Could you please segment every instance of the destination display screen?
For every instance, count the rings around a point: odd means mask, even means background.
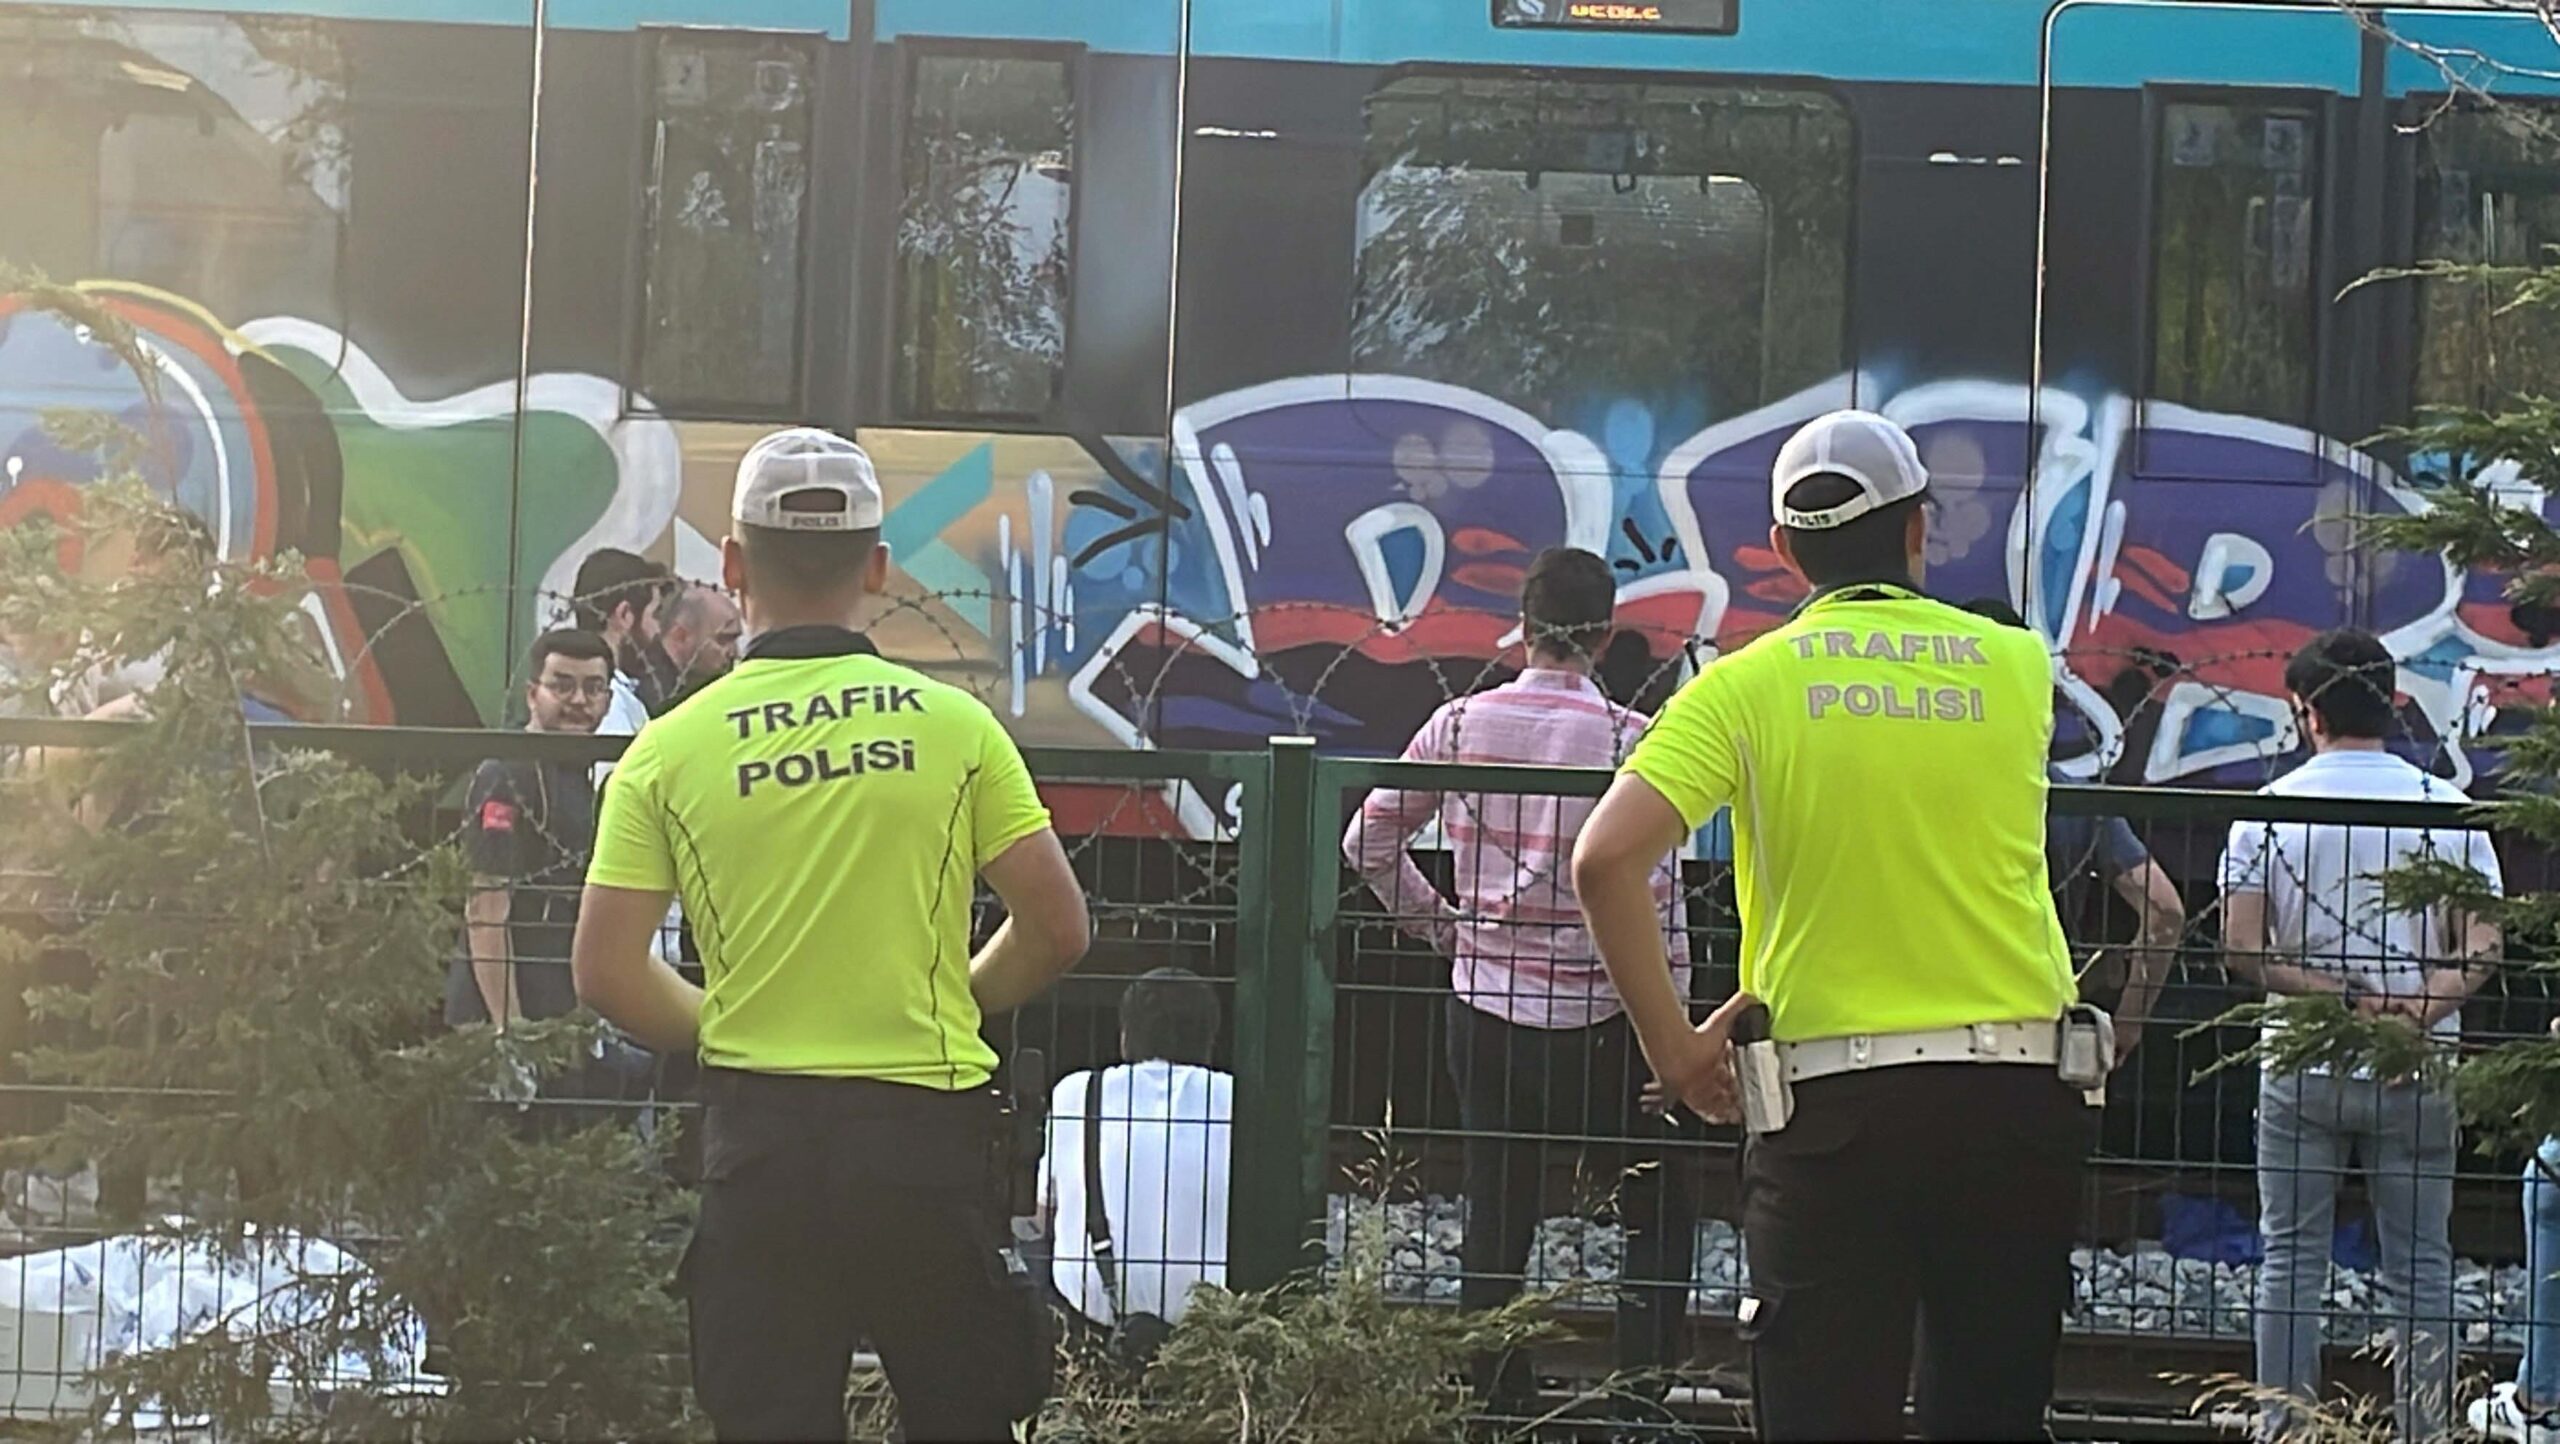
[[[1740,0],[1493,0],[1493,19],[1499,27],[1567,29],[1612,29],[1671,33],[1732,34],[1736,28]]]

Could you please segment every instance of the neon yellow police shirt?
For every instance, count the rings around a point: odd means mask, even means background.
[[[969,986],[971,911],[978,869],[1050,822],[1018,750],[993,714],[972,695],[870,654],[750,658],[639,733],[609,781],[588,881],[606,887],[680,892],[705,970],[700,1057],[709,1066],[778,1074],[869,1078],[953,1091],[984,1086],[996,1063]]]
[[[1773,1038],[1794,1041],[2058,1017],[2076,996],[2068,952],[2048,887],[2043,847],[2052,710],[2051,658],[2041,637],[1893,587],[1850,587],[1816,600],[1789,622],[1705,668],[1663,710],[1623,767],[1661,792],[1694,831],[1724,805],[1732,806],[1743,988],[1769,1005]]]

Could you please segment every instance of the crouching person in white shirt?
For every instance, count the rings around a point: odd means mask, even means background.
[[[1212,986],[1187,968],[1165,967],[1133,981],[1120,1002],[1121,1050],[1128,1063],[1066,1075],[1053,1087],[1040,1178],[1040,1199],[1053,1247],[1053,1284],[1069,1309],[1107,1335],[1160,1329],[1181,1319],[1196,1285],[1224,1286],[1226,1280],[1233,1078],[1209,1066],[1220,1025],[1220,1006]]]

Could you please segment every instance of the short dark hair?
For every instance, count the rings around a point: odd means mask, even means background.
[[[1590,552],[1566,546],[1542,550],[1533,560],[1524,579],[1521,606],[1525,642],[1532,653],[1589,657],[1597,654],[1614,616],[1616,581],[1606,561]]]
[[[1924,503],[1925,492],[1886,505],[1834,528],[1815,530],[1786,528],[1797,565],[1816,588],[1868,582],[1906,583],[1912,578],[1905,538],[1909,517]],[[1803,477],[1789,489],[1783,501],[1790,511],[1821,512],[1849,502],[1863,490],[1854,479],[1838,473],[1824,472]]]
[[[613,666],[612,652],[603,638],[595,632],[576,628],[561,628],[545,632],[536,638],[529,649],[526,676],[529,681],[540,678],[554,656],[571,660],[606,662],[609,674]]]
[[[2397,664],[2386,646],[2371,631],[2350,627],[2327,631],[2302,647],[2289,662],[2283,675],[2287,689],[2333,737],[2380,740],[2388,736],[2396,719]]]
[[[674,585],[660,611],[659,622],[662,629],[671,625],[691,625],[698,615],[707,597],[718,593],[719,589],[706,584],[681,582]]]
[[[1676,650],[1667,658],[1657,659],[1644,635],[1632,630],[1622,630],[1612,633],[1594,666],[1594,674],[1605,696],[1622,707],[1650,716],[1659,712],[1679,686],[1682,654]]]
[[[1179,966],[1151,970],[1132,982],[1121,998],[1120,1015],[1124,1046],[1132,1061],[1161,1061],[1207,1066],[1213,1057],[1222,1013],[1215,991],[1200,975]]]
[[[854,530],[789,530],[740,524],[734,529],[743,553],[751,590],[759,588],[805,596],[830,594],[854,583],[862,576],[880,536],[878,528]]]
[[[627,551],[609,547],[596,549],[583,560],[573,582],[572,609],[581,628],[601,633],[605,629],[612,613],[627,603],[643,614],[673,583],[666,567]]]

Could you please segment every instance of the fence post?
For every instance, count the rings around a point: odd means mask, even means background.
[[[1330,962],[1318,949],[1335,902],[1334,840],[1324,822],[1334,811],[1318,793],[1315,742],[1305,737],[1271,738],[1260,808],[1247,810],[1239,846],[1239,944],[1236,1011],[1237,1075],[1231,1202],[1230,1278],[1234,1288],[1268,1288],[1315,1261],[1307,1246],[1321,1242],[1327,1199],[1332,1017]]]

